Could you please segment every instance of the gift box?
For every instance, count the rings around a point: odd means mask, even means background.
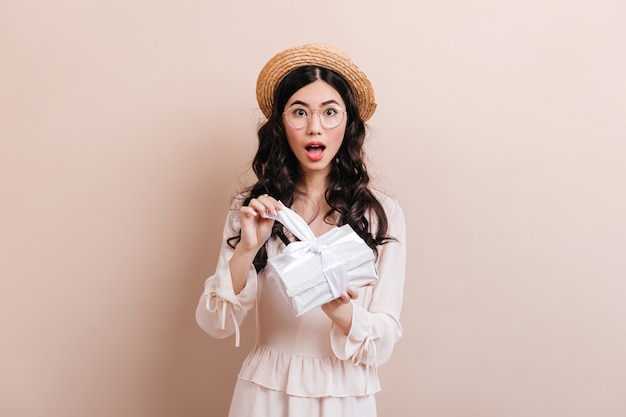
[[[375,281],[378,277],[375,265],[375,256],[372,250],[356,233],[348,224],[334,229],[317,238],[302,218],[290,209],[283,207],[274,218],[301,240],[290,243],[281,254],[268,259],[268,264],[273,271],[281,291],[290,302],[297,317],[317,307],[336,298],[349,286],[360,287]]]

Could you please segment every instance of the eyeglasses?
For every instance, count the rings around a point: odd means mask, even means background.
[[[284,112],[283,113],[288,124],[295,129],[301,129],[307,126],[310,121],[313,112],[317,112],[321,126],[326,129],[333,129],[337,127],[342,123],[346,112],[338,106],[333,105],[324,107],[321,109],[310,109],[301,105],[293,105]]]

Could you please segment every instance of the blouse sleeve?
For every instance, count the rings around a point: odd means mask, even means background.
[[[257,294],[257,276],[254,266],[250,266],[245,286],[239,294],[234,293],[230,271],[229,262],[235,250],[228,245],[227,239],[239,234],[234,225],[238,220],[239,209],[233,204],[224,227],[222,243],[215,274],[206,279],[204,289],[199,301],[196,311],[196,320],[199,326],[210,335],[216,338],[225,338],[235,333],[235,345],[239,346],[239,327],[250,309],[255,305]]]
[[[399,320],[402,305],[405,274],[406,252],[406,240],[405,219],[403,211],[397,201],[388,197],[381,200],[388,218],[388,235],[395,239],[380,247],[377,262],[377,267],[379,278],[372,291],[371,301],[365,303],[353,302],[353,312],[351,329],[347,335],[337,326],[333,323],[331,327],[331,343],[333,351],[338,358],[344,360],[351,360],[355,365],[362,364],[378,366],[389,360],[395,344],[402,335],[402,328]],[[364,295],[362,290],[360,296]]]

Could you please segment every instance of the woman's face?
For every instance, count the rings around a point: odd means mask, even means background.
[[[301,172],[305,176],[322,174],[327,176],[330,172],[331,164],[342,143],[347,123],[346,106],[339,93],[329,84],[320,79],[301,88],[290,97],[286,103],[283,115],[283,121],[289,146],[299,162]]]

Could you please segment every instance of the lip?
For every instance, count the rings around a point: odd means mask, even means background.
[[[311,161],[316,162],[322,159],[325,153],[326,145],[322,142],[317,141],[313,141],[305,144],[305,149],[307,156]]]

